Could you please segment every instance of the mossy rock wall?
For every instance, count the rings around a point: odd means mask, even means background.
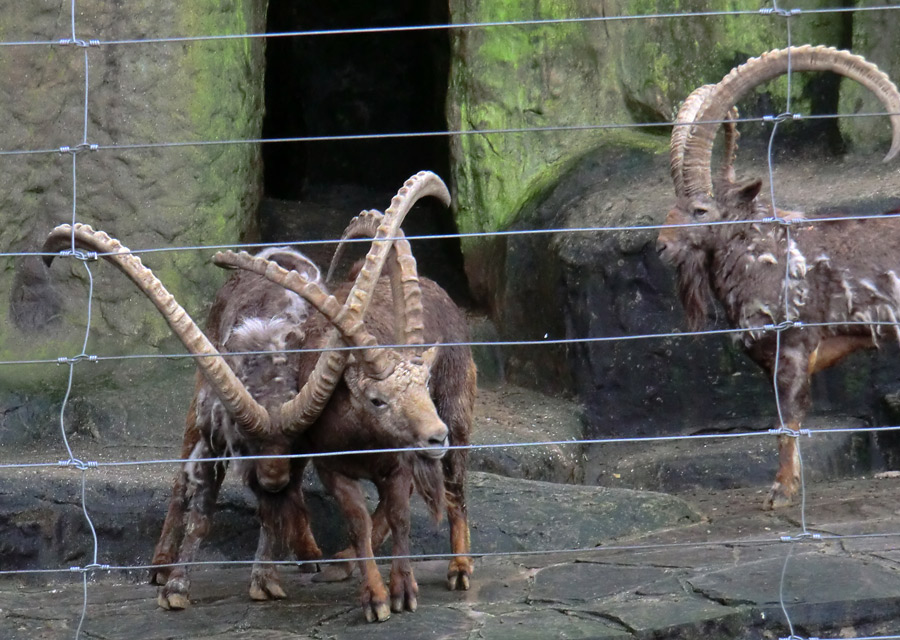
[[[451,141],[457,221],[462,232],[644,225],[661,224],[672,201],[667,157],[670,128],[653,124],[671,122],[682,100],[698,85],[719,81],[732,67],[764,52],[794,43],[854,49],[900,77],[900,58],[891,39],[895,12],[811,13],[834,4],[815,0],[790,4],[804,11],[791,17],[761,14],[745,2],[634,0],[600,4],[583,0],[526,3],[459,1],[450,3],[453,21],[465,24],[557,19],[564,22],[464,28],[454,31],[448,105],[449,127],[464,132]],[[463,244],[467,272],[475,297],[486,307],[502,341],[541,343],[503,347],[503,369],[509,381],[541,390],[573,394],[586,404],[592,433],[618,433],[636,423],[648,431],[678,431],[714,418],[774,411],[767,382],[739,350],[725,343],[703,348],[691,340],[592,342],[588,340],[668,332],[684,328],[682,310],[675,296],[671,271],[655,256],[656,231],[468,237]],[[844,106],[855,87],[832,74],[793,74],[789,104],[786,77],[761,85],[739,104],[743,116],[755,117],[791,112],[812,115],[849,111]],[[780,124],[775,149],[777,162],[797,154],[824,160],[843,150],[859,151],[862,140],[856,129],[829,119],[811,119]],[[771,133],[771,124],[741,124],[740,175],[765,175],[764,144]],[[616,17],[733,11],[738,15],[642,18],[573,22],[570,17]],[[860,394],[834,402],[854,409],[873,400]],[[715,390],[716,403],[697,399],[696,386]],[[794,193],[797,208],[807,206],[810,194]],[[881,136],[890,132],[884,118],[877,122]],[[857,194],[849,187],[840,197],[851,202]],[[563,339],[587,340],[582,343],[552,344]],[[548,128],[532,132],[508,132],[525,128]]]
[[[861,12],[855,15],[853,21],[853,51],[876,64],[892,78],[895,84],[900,83],[900,40],[896,37],[900,30],[900,9]],[[890,124],[885,116],[861,116],[841,119],[839,123],[842,135],[852,149],[867,153],[886,152],[890,143]],[[855,83],[847,81],[842,84],[840,96],[839,112],[843,114],[876,114],[885,112],[884,107],[871,93]],[[880,6],[900,6],[900,2],[892,0]]]
[[[0,71],[4,78],[0,115],[5,125],[0,136],[0,150],[42,150],[76,146],[85,139],[85,55],[89,64],[86,142],[103,146],[235,140],[260,137],[263,109],[264,41],[247,39],[121,44],[107,42],[162,37],[257,33],[265,30],[266,0],[195,1],[143,0],[121,3],[78,0],[74,34],[80,41],[99,40],[101,46],[46,45],[12,46],[0,48]],[[77,153],[74,218],[110,233],[132,249],[223,244],[254,236],[253,218],[261,193],[260,151],[254,144],[104,149]],[[0,258],[0,298],[8,302],[0,328],[0,361],[45,359],[80,354],[86,327],[88,291],[85,265],[59,258],[48,271],[37,257]],[[0,155],[0,252],[37,252],[50,229],[73,219],[73,157],[69,154]],[[88,353],[102,355],[184,352],[152,305],[117,271],[103,261],[90,264],[93,292]],[[191,315],[201,321],[223,274],[209,263],[210,251],[148,253],[142,257]],[[0,38],[4,41],[56,41],[73,36],[69,1],[16,3],[0,16]],[[114,386],[129,379],[158,375],[173,388],[156,390],[161,394],[189,394],[192,363],[176,364],[151,360],[138,363],[116,362],[79,366],[75,394],[91,385]],[[37,365],[0,367],[0,415],[26,397],[36,405],[61,398],[68,367]],[[17,428],[7,416],[0,427]],[[176,376],[151,373],[158,367]]]
[[[698,0],[675,3],[659,0],[630,0],[599,6],[587,0],[560,0],[529,3],[462,0],[450,3],[453,22],[465,24],[557,19],[564,22],[459,29],[452,33],[453,52],[448,103],[449,127],[462,132],[480,130],[501,132],[454,136],[452,147],[458,224],[464,233],[505,229],[514,223],[527,202],[553,185],[578,157],[604,143],[630,139],[636,148],[645,147],[643,139],[620,129],[635,123],[670,122],[681,101],[698,85],[720,80],[734,65],[770,49],[787,46],[788,31],[786,18],[747,12],[746,2]],[[804,14],[791,19],[791,42],[842,46],[847,42],[850,22],[845,14]],[[792,109],[805,113],[821,111],[818,79],[805,76],[794,78]],[[476,293],[490,294],[491,285],[482,283],[482,254],[496,255],[489,241],[473,239],[464,242]],[[788,84],[783,78],[764,86],[746,101],[766,107],[768,113],[782,111]],[[595,16],[615,17],[739,10],[741,15],[567,22],[571,18]],[[550,131],[508,133],[510,129],[545,127]],[[664,141],[669,132],[660,126],[656,131]],[[561,131],[552,128],[583,126],[589,128]],[[807,1],[807,9],[827,3]]]

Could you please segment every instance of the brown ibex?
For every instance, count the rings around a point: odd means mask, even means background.
[[[444,485],[453,557],[448,564],[447,585],[450,590],[468,590],[473,567],[469,554],[470,542],[465,493],[467,451],[473,416],[476,372],[470,349],[465,344],[469,339],[468,327],[464,319],[446,298],[431,304],[433,296],[425,296],[424,340],[428,343],[443,343],[441,357],[449,365],[435,368],[430,387],[438,412],[450,430],[450,443],[454,446],[442,460],[442,466],[432,465],[422,470],[439,477],[423,484],[434,487]],[[359,213],[346,228],[332,258],[326,279],[327,284],[332,281],[348,239],[359,238],[374,238],[383,220],[383,214],[375,209]],[[415,278],[415,265],[409,244],[399,229],[395,244],[402,278],[392,281],[395,285]],[[383,504],[379,505],[372,517],[373,548],[378,548],[390,532]],[[353,568],[349,562],[327,565],[321,577],[327,580],[338,580],[348,578]],[[394,304],[401,303],[405,296],[403,292],[395,289],[391,295]],[[336,558],[352,558],[356,552],[352,547],[337,554]],[[430,289],[438,285],[423,276],[419,283]],[[464,368],[466,372],[465,378],[459,375]]]
[[[182,450],[183,468],[177,473],[166,521],[153,563],[157,564],[187,563],[157,570],[152,577],[162,584],[158,600],[162,607],[178,609],[188,606],[189,580],[188,567],[203,539],[208,535],[217,496],[227,465],[221,458],[231,456],[291,454],[302,426],[287,410],[298,386],[296,355],[283,352],[300,347],[304,339],[303,326],[311,311],[300,297],[254,274],[242,274],[224,284],[210,312],[207,334],[203,334],[153,274],[118,241],[85,225],[56,227],[45,242],[45,251],[56,251],[74,244],[100,253],[123,272],[149,297],[190,352],[196,355],[199,372],[187,418]],[[268,458],[240,466],[246,481],[257,495],[262,526],[261,541],[292,540],[297,558],[314,560],[322,556],[309,529],[302,492],[290,479],[302,476],[305,459]],[[255,598],[284,597],[272,568],[262,564],[254,566],[249,593]],[[307,274],[312,280],[319,280],[319,269],[301,254],[288,250],[270,250],[265,254]],[[219,350],[252,351],[223,358],[218,355]]]
[[[730,167],[732,150],[726,154],[726,166],[713,188],[711,155],[718,122],[724,122],[737,101],[755,86],[789,71],[831,71],[849,77],[873,91],[892,115],[893,141],[885,161],[900,152],[900,95],[887,75],[859,56],[826,47],[803,46],[769,52],[732,70],[720,83],[702,91],[699,101],[684,105],[677,121],[695,123],[681,128],[688,135],[673,133],[671,155],[677,202],[666,218],[666,225],[698,224],[687,227],[671,226],[660,231],[657,248],[662,258],[677,267],[679,292],[691,330],[701,330],[712,297],[720,302],[732,327],[743,329],[739,339],[751,358],[766,371],[774,383],[787,433],[779,434],[779,469],[764,506],[771,509],[790,504],[799,486],[799,462],[795,436],[810,405],[810,376],[858,349],[876,347],[889,328],[900,337],[895,324],[900,316],[900,221],[888,218],[859,221],[816,221],[798,226],[798,213],[772,209],[772,204],[759,197],[762,181],[737,182]],[[775,215],[783,224],[767,222]]]
[[[160,310],[174,332],[197,358],[203,377],[239,429],[241,451],[267,456],[255,462],[249,479],[263,500],[270,492],[278,502],[272,512],[295,509],[302,501],[297,463],[283,456],[299,451],[309,452],[308,432],[323,432],[335,425],[345,425],[320,438],[337,450],[357,441],[368,448],[421,447],[424,455],[441,456],[446,450],[448,430],[436,411],[427,389],[429,366],[435,359],[435,349],[425,357],[395,350],[380,352],[372,348],[376,341],[361,323],[393,243],[382,240],[393,236],[415,200],[428,194],[450,201],[445,186],[435,175],[425,172],[412,178],[395,197],[344,307],[328,295],[326,308],[319,309],[329,320],[314,315],[306,324],[320,337],[324,352],[297,354],[294,383],[289,400],[260,406],[210,342],[150,271],[116,241],[83,225],[57,227],[47,240],[46,251],[55,251],[68,245],[73,236],[78,246],[97,251],[128,275]],[[185,432],[186,458],[199,440],[216,449],[210,458],[187,460],[181,497],[176,486],[169,515],[176,518],[166,524],[186,531],[175,561],[190,564],[200,540],[207,534],[216,492],[225,443],[197,423],[198,435]],[[363,599],[368,619],[385,619],[388,615],[387,594],[372,561],[363,586]],[[160,592],[160,605],[181,608],[189,602],[186,565],[174,566]],[[413,588],[401,573],[392,573],[392,594],[400,593],[400,606],[415,607]],[[281,596],[274,572],[253,572],[264,595]],[[273,535],[261,535],[258,557],[265,560],[278,536],[287,537],[295,548],[297,541],[275,527]],[[323,299],[315,281],[305,280],[300,292],[320,303]],[[174,554],[177,536],[166,538],[165,530],[156,554]],[[260,500],[263,534],[273,518],[290,527],[281,512],[267,515]],[[413,301],[404,311],[408,318],[422,316]],[[353,355],[336,347],[345,341],[354,347]],[[293,531],[308,531],[303,515]],[[202,399],[199,390],[192,403],[195,413]],[[309,555],[319,552],[310,535]],[[186,521],[182,526],[177,517],[187,508]],[[394,532],[395,543],[406,538],[399,532]],[[299,393],[295,392],[299,380],[305,380]],[[180,499],[187,499],[187,506],[177,507]],[[390,323],[390,310],[383,320]],[[270,578],[276,587],[268,590]]]
[[[352,548],[337,555],[342,558],[360,557],[364,604],[380,579],[372,559],[374,550],[390,533],[393,541],[390,597],[392,610],[416,609],[418,590],[408,558],[409,552],[409,494],[414,484],[436,518],[446,499],[453,557],[449,564],[447,585],[451,589],[468,589],[472,572],[464,488],[466,449],[453,449],[441,461],[407,453],[386,452],[315,458],[315,466],[326,487],[338,499],[350,527]],[[469,347],[464,344],[469,338],[465,318],[446,293],[434,281],[418,277],[408,243],[397,229],[394,244],[399,277],[381,279],[375,287],[372,304],[365,316],[366,326],[382,344],[405,344],[416,348],[404,358],[428,363],[428,388],[439,415],[449,428],[449,443],[454,446],[468,445],[474,404],[476,372]],[[319,452],[377,448],[377,442],[362,429],[348,426],[348,422],[361,419],[357,413],[342,414],[337,410],[323,413],[316,426],[305,432],[309,450]],[[301,277],[265,260],[228,252],[214,257],[216,264],[252,270],[303,295],[327,317],[327,307],[349,296],[351,282],[338,286],[334,298],[318,297],[318,286],[305,283]],[[351,222],[343,237],[379,237],[385,216],[376,211],[366,211]],[[381,499],[371,519],[358,483],[361,478],[374,481]],[[317,329],[313,318],[307,325],[307,347],[314,348],[327,340],[328,323],[322,318]],[[351,407],[355,398],[354,385],[338,387],[329,407]],[[365,608],[368,619],[383,619],[389,611],[371,605]],[[352,566],[344,562],[332,571],[332,577],[347,577]],[[391,349],[386,352],[395,359],[399,350]],[[346,398],[340,394],[347,388],[350,392]],[[439,345],[424,350],[423,344]],[[355,401],[366,406],[364,398]],[[333,265],[340,253],[340,244]]]

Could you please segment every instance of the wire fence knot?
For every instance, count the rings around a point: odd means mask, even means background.
[[[58,358],[57,361],[58,364],[74,364],[78,362],[85,361],[96,363],[99,359],[97,355],[89,355],[83,353],[70,358],[63,356]]]
[[[787,218],[775,215],[762,218],[762,222],[776,224],[787,227],[794,225],[807,223],[809,221],[804,217],[795,217]]]
[[[776,116],[768,115],[763,116],[763,121],[767,123],[782,123],[791,120],[796,121],[804,119],[802,113],[784,112]]]
[[[816,533],[807,532],[803,532],[794,536],[788,535],[781,536],[780,539],[781,542],[797,542],[807,540],[818,541],[822,541],[822,534]]]
[[[85,151],[97,151],[99,148],[99,144],[83,142],[73,146],[61,146],[58,150],[60,154],[76,154]]]
[[[61,460],[58,462],[58,466],[63,467],[73,467],[79,470],[84,471],[91,469],[99,468],[99,463],[96,461],[88,461],[86,462],[75,458],[71,458],[67,460]]]
[[[772,324],[764,325],[763,329],[766,331],[770,331],[781,332],[795,328],[800,328],[804,326],[803,322],[792,320],[785,320],[777,324]]]
[[[96,47],[100,47],[100,41],[96,39],[85,40],[73,38],[66,38],[58,40],[58,44],[62,46],[74,45],[81,48]]]
[[[98,260],[98,252],[87,252],[85,251],[68,249],[60,251],[59,254],[62,257],[71,257],[85,262]]]
[[[776,6],[775,7],[761,8],[759,11],[760,15],[774,15],[787,18],[801,14],[802,10],[798,8],[788,9],[782,9]]]
[[[808,429],[799,429],[795,430],[784,426],[770,429],[767,432],[773,435],[786,435],[792,437],[798,437],[803,435],[807,436],[811,436],[811,431]]]

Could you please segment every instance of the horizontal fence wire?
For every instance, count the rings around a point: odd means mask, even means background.
[[[43,155],[107,151],[121,151],[210,146],[253,145],[275,143],[305,143],[362,141],[438,137],[454,137],[474,135],[501,135],[535,133],[560,133],[584,131],[651,129],[669,126],[688,126],[682,123],[659,121],[638,123],[607,123],[530,127],[520,127],[485,129],[470,129],[450,131],[432,131],[306,136],[270,138],[152,142],[80,145],[75,148],[65,145],[53,148],[16,150],[12,149],[0,150],[0,156]],[[900,113],[894,112],[873,111],[850,114],[819,114],[811,115],[795,114],[795,120],[826,120],[850,118],[865,118],[896,115]],[[727,121],[737,124],[744,123],[771,123],[775,116],[743,117]],[[695,121],[691,126],[698,124],[723,124],[724,120],[714,121]]]
[[[615,544],[573,548],[526,551],[473,552],[464,555],[481,559],[539,556],[576,555],[669,550],[678,549],[700,549],[722,547],[726,548],[755,547],[769,545],[779,545],[792,542],[816,543],[829,542],[843,542],[862,539],[886,539],[900,536],[900,532],[873,534],[816,534],[800,538],[781,536],[674,543]],[[256,564],[271,566],[294,566],[306,564],[345,564],[358,559],[328,558],[311,561],[285,560],[256,561],[252,560],[210,560],[152,565],[99,565],[90,567],[92,571],[143,571],[157,568],[190,567],[249,566]],[[412,555],[380,555],[372,558],[379,561],[390,561],[395,559],[428,560],[450,559],[463,556],[462,554],[444,553],[429,553]],[[82,572],[82,567],[67,568],[0,571],[0,575],[37,575]]]
[[[898,10],[900,6],[880,4],[866,7],[830,7],[780,10],[774,7],[757,9],[685,12],[664,12],[616,16],[593,16],[523,20],[511,20],[461,23],[429,24],[377,27],[234,34],[174,36],[165,37],[79,41],[73,33],[72,39],[0,42],[0,47],[68,45],[75,44],[82,46],[161,44],[243,39],[265,39],[291,37],[316,37],[345,35],[349,36],[370,34],[443,30],[465,30],[504,27],[551,26],[568,24],[637,21],[667,19],[689,19],[736,16],[769,16],[798,17],[804,14],[818,15]]]
[[[785,433],[780,427],[771,429],[736,432],[685,434],[679,435],[591,438],[577,438],[561,440],[517,441],[508,442],[460,445],[449,445],[446,451],[473,451],[512,448],[540,448],[570,446],[661,443],[672,442],[710,441],[768,437]],[[210,458],[202,457],[191,458],[192,462],[225,462],[288,459],[312,460],[321,458],[390,453],[428,452],[429,447],[397,447],[385,448],[351,449],[327,452],[272,455],[223,455]],[[72,467],[79,468],[84,466],[92,469],[172,464],[184,464],[184,458],[169,458],[109,461],[80,461],[71,457],[66,460],[24,463],[0,463],[0,469],[23,469]],[[884,433],[900,431],[900,425],[870,427],[855,427],[803,428],[791,433],[796,436],[824,436],[849,433]]]
[[[88,90],[89,50],[95,47],[297,37],[348,36],[406,31],[453,30],[564,25],[570,23],[615,22],[666,19],[697,19],[726,16],[780,16],[788,20],[801,15],[898,10],[898,5],[782,10],[774,3],[772,9],[665,13],[621,16],[591,16],[576,18],[500,21],[493,22],[264,33],[178,36],[112,40],[78,40],[76,28],[75,2],[71,0],[72,37],[57,40],[0,42],[0,48],[23,46],[77,46],[84,49],[84,128],[81,142],[74,147],[62,146],[52,149],[0,150],[0,155],[70,154],[72,159],[72,222],[77,221],[77,157],[84,153],[187,146],[319,142],[431,136],[501,135],[605,129],[659,127],[678,123],[602,123],[567,126],[451,131],[414,132],[285,138],[152,142],[101,145],[88,143]],[[0,362],[0,365],[53,364],[69,366],[69,385],[60,415],[60,428],[69,459],[57,462],[0,464],[0,469],[19,468],[67,467],[81,471],[81,506],[93,537],[93,562],[83,567],[13,571],[0,570],[0,575],[71,572],[84,574],[84,604],[75,637],[79,637],[87,611],[87,574],[103,571],[152,569],[151,565],[117,566],[98,564],[98,542],[85,499],[86,473],[104,467],[184,463],[182,459],[123,461],[84,461],[77,459],[67,439],[64,414],[76,367],[83,362],[155,358],[173,359],[199,356],[188,354],[87,355],[86,348],[90,332],[90,305],[94,292],[89,292],[84,346],[80,355],[47,360]],[[806,488],[802,486],[801,533],[795,536],[682,543],[619,545],[545,551],[521,551],[506,553],[470,553],[474,558],[561,554],[574,554],[720,546],[762,545],[791,543],[791,553],[794,544],[897,537],[900,532],[838,535],[808,532],[805,521]],[[782,422],[780,429],[734,433],[520,442],[459,446],[450,449],[603,445],[756,437],[787,433],[796,438],[850,432],[869,433],[900,430],[898,426],[790,430]],[[752,328],[563,339],[475,342],[457,344],[495,347],[581,344],[643,339],[667,339],[689,336],[738,335],[749,332],[775,332],[779,339],[783,331],[806,327],[845,327],[853,324],[897,327],[897,323],[877,322],[804,323],[791,320],[786,308],[786,322]],[[662,229],[664,224],[615,227],[540,229],[406,237],[411,240],[621,231],[646,232]],[[900,213],[819,218],[726,221],[718,224],[782,224],[790,231],[790,226],[896,216]],[[149,248],[132,251],[136,254],[165,252],[228,249],[252,249],[284,243]],[[790,552],[783,566],[780,599],[792,638],[797,638],[785,605],[784,578],[789,568]],[[378,560],[451,558],[453,553],[403,556],[379,556]],[[884,116],[891,113],[808,115],[808,119]],[[736,122],[773,123],[772,141],[777,127],[776,115],[759,118],[739,118]],[[259,460],[269,456],[224,456],[200,461]],[[222,562],[191,562],[191,566],[216,565],[250,565],[254,560]],[[3,258],[59,255],[36,252],[0,253]],[[340,239],[291,242],[295,247],[307,244],[337,244]],[[775,196],[770,143],[768,157],[773,208]],[[325,454],[342,455],[373,453],[373,450]],[[374,450],[378,452],[413,451],[417,448]],[[324,454],[298,454],[290,458],[320,457]],[[894,638],[899,636],[871,636],[857,640]],[[83,260],[88,279],[92,280],[89,264]],[[269,564],[298,564],[274,560]],[[403,345],[382,345],[386,348],[397,348]],[[322,351],[303,349],[286,352]],[[704,226],[700,223],[677,226]]]

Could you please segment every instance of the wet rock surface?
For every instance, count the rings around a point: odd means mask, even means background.
[[[450,592],[445,589],[445,560],[422,560],[413,564],[420,589],[418,612],[395,614],[384,624],[366,624],[357,603],[355,582],[321,583],[289,566],[280,569],[289,598],[278,602],[252,603],[246,595],[249,568],[210,566],[195,569],[190,609],[168,613],[156,607],[154,590],[138,573],[98,572],[90,577],[82,637],[103,640],[183,638],[203,639],[372,638],[769,638],[789,635],[779,597],[781,591],[796,634],[845,637],[896,633],[900,611],[900,574],[897,569],[896,532],[900,530],[895,480],[866,479],[813,485],[809,491],[807,527],[822,537],[789,543],[779,538],[801,532],[798,507],[774,514],[761,511],[755,490],[700,490],[680,496],[704,515],[701,520],[646,534],[599,542],[574,552],[491,555],[478,559],[470,592]],[[0,580],[0,636],[15,640],[73,638],[81,617],[84,590],[80,573],[51,576],[3,576]]]
[[[355,580],[325,584],[290,564],[279,568],[288,599],[261,603],[248,599],[249,566],[222,563],[252,558],[257,534],[252,495],[230,476],[225,482],[211,534],[199,558],[210,563],[193,569],[192,606],[181,613],[160,610],[145,570],[162,520],[175,463],[124,465],[111,462],[172,459],[178,447],[151,442],[143,446],[102,447],[85,436],[72,436],[76,455],[99,464],[84,471],[57,465],[9,468],[2,463],[45,462],[60,459],[58,443],[48,440],[35,449],[3,451],[0,484],[0,638],[52,640],[79,637],[95,640],[185,638],[207,640],[314,638],[647,638],[768,638],[789,636],[782,600],[798,635],[836,636],[887,635],[900,631],[900,504],[896,479],[873,478],[871,462],[847,438],[816,435],[801,440],[807,472],[806,504],[773,513],[760,509],[776,458],[774,437],[660,442],[633,452],[628,442],[592,445],[581,458],[565,457],[551,447],[512,448],[499,463],[489,460],[495,448],[472,451],[472,469],[505,465],[506,476],[474,470],[469,475],[468,498],[476,567],[470,592],[450,592],[445,588],[448,543],[446,523],[434,526],[417,498],[413,504],[413,554],[433,554],[413,563],[420,590],[418,612],[395,614],[384,624],[367,624],[359,606]],[[581,414],[578,406],[504,386],[480,395],[474,443],[565,440]],[[347,544],[340,518],[311,475],[308,498],[317,539],[329,555]],[[82,478],[85,503],[98,537],[97,564],[111,566],[88,574],[86,609],[82,573],[68,569],[93,564],[93,537],[82,510]],[[566,477],[574,463],[591,486],[531,479],[543,468],[547,477]],[[46,573],[18,572],[25,569],[52,569]],[[827,420],[811,427],[829,428]]]

